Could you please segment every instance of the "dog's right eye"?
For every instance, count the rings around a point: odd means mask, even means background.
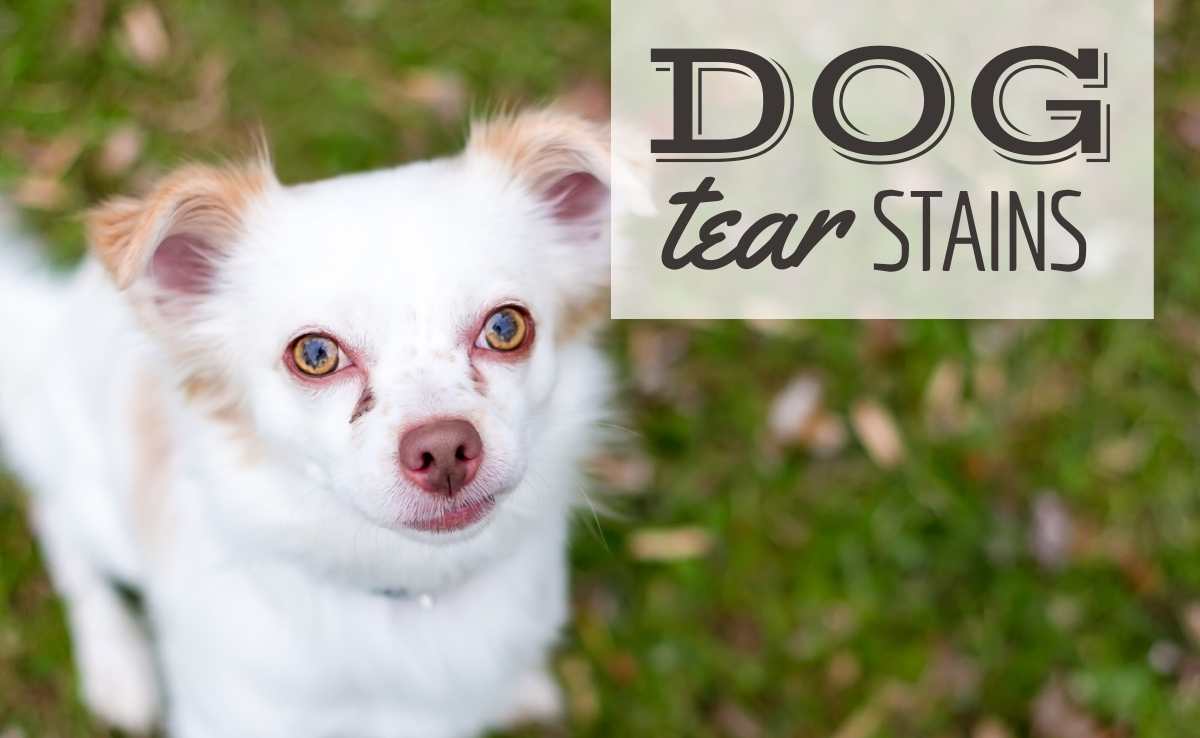
[[[330,337],[320,334],[307,334],[296,339],[290,352],[293,365],[300,373],[312,377],[320,377],[328,375],[337,370],[340,364],[341,350],[337,343]]]
[[[476,343],[478,347],[501,352],[511,352],[523,347],[529,334],[529,322],[522,310],[514,306],[505,306],[494,311],[487,319]]]

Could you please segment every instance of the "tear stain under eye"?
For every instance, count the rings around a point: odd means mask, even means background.
[[[487,396],[487,383],[485,378],[479,370],[478,367],[473,364],[471,366],[471,379],[478,393],[483,396]]]
[[[364,388],[351,416],[349,422],[353,423],[358,420],[361,416],[373,409],[375,405],[375,399],[369,386]]]

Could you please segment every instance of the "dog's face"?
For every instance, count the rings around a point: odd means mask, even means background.
[[[168,347],[192,395],[248,438],[247,462],[298,480],[297,489],[269,491],[252,505],[265,518],[290,519],[299,504],[335,517],[353,516],[420,542],[453,543],[473,538],[482,530],[561,508],[575,485],[563,468],[576,462],[583,434],[602,404],[603,378],[586,343],[586,322],[602,314],[608,268],[607,133],[574,119],[540,112],[475,127],[466,151],[458,157],[285,188],[264,167],[229,170],[193,168],[172,175],[147,199],[118,201],[98,210],[92,217],[92,245]]]

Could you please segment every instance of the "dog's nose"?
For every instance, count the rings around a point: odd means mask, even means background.
[[[476,429],[470,422],[460,419],[443,419],[424,424],[405,432],[400,440],[399,460],[404,473],[421,488],[435,494],[451,496],[457,493],[472,480],[481,462],[483,453],[482,441]]]

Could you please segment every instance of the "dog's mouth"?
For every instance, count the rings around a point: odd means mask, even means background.
[[[496,506],[496,498],[492,494],[484,497],[465,500],[461,505],[447,508],[430,517],[408,522],[407,526],[415,530],[432,533],[445,533],[459,531],[472,527],[486,518]]]

